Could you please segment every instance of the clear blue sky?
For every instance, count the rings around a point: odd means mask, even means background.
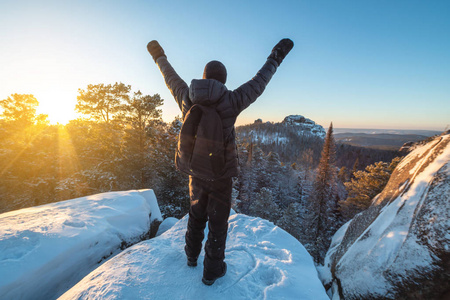
[[[295,42],[294,48],[280,67],[262,96],[239,117],[238,124],[249,123],[258,118],[278,122],[289,114],[301,114],[326,127],[333,121],[334,127],[444,130],[450,122],[450,1],[195,1],[38,1],[0,1],[0,100],[14,93],[33,93],[41,103],[41,112],[65,114],[74,108],[78,88],[85,88],[87,84],[123,82],[147,94],[159,93],[166,101],[163,109],[164,119],[169,122],[179,112],[156,66],[146,50],[146,43],[156,38],[164,48],[169,60],[182,78],[189,83],[192,78],[201,78],[204,65],[214,59],[222,61],[228,69],[228,89],[234,89],[251,78],[262,65],[274,45],[282,38],[289,37]]]

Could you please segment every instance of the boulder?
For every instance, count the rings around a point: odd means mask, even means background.
[[[371,206],[356,216],[336,232],[325,260],[325,270],[321,271],[323,283],[334,292],[333,297],[345,299],[448,299],[450,287],[449,242],[450,182],[450,134],[436,137],[425,144],[417,147],[403,159],[394,171],[385,189],[374,198]]]

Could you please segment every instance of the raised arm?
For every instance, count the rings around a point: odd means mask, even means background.
[[[152,56],[155,62],[158,66],[164,78],[166,84],[169,89],[174,97],[180,109],[184,115],[188,111],[192,104],[190,101],[188,96],[189,92],[189,88],[185,81],[182,80],[168,61],[164,51],[157,41],[154,40],[148,43],[147,48],[149,52]]]
[[[236,115],[240,114],[240,113],[257,99],[262,93],[280,64],[293,47],[293,42],[289,39],[283,39],[274,47],[266,62],[263,66],[251,80],[242,85],[231,93],[230,99]]]

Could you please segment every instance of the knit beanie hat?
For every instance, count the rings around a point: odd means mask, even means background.
[[[210,62],[206,64],[205,69],[204,67],[203,79],[214,79],[220,81],[221,83],[225,84],[227,77],[227,72],[225,67],[221,62],[217,61],[210,61]]]

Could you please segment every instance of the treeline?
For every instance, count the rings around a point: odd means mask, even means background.
[[[134,189],[153,188],[165,212],[179,216],[185,212],[189,204],[188,198],[187,177],[177,172],[173,164],[177,136],[181,126],[180,120],[175,120],[171,123],[163,123],[160,108],[163,102],[159,95],[143,95],[140,91],[132,92],[131,86],[120,83],[91,85],[78,91],[76,110],[87,117],[71,121],[66,125],[50,125],[46,115],[38,115],[35,110],[39,103],[33,95],[14,94],[6,99],[0,100],[0,212],[109,191]]]

